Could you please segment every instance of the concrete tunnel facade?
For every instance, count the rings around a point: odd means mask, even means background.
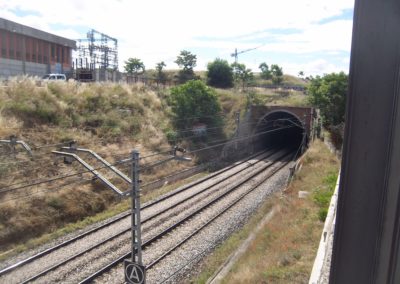
[[[315,109],[307,107],[273,106],[250,106],[247,110],[239,125],[237,136],[237,142],[226,146],[223,153],[224,156],[254,153],[269,148],[289,148],[299,152],[303,152],[314,135],[314,124],[318,119],[317,113]]]
[[[253,132],[252,137],[253,135],[252,143],[255,151],[258,151],[269,148],[289,148],[295,150],[300,149],[303,145],[306,146],[308,138],[305,128],[304,122],[295,114],[283,109],[284,110],[274,110],[266,114],[258,122]]]

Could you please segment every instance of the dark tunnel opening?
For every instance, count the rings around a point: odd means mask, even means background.
[[[303,145],[307,144],[307,140],[303,123],[297,118],[297,116],[291,113],[283,111],[278,111],[267,114],[258,124],[254,133],[254,146],[256,151],[260,151],[264,149],[273,148],[285,148],[300,152]]]

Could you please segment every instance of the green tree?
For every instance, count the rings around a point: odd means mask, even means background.
[[[298,76],[298,77],[303,78],[305,75],[303,71],[299,71]]]
[[[272,82],[277,85],[281,84],[283,80],[283,72],[281,67],[280,67],[276,64],[272,64],[271,66]]]
[[[264,62],[259,65],[259,68],[261,71],[260,77],[263,79],[267,80],[272,78],[271,70],[269,70],[269,66]]]
[[[163,68],[166,67],[166,63],[165,65],[164,61],[162,61],[156,64],[156,77],[157,83],[165,84],[166,80],[166,76],[164,72],[163,73]]]
[[[126,62],[125,60],[125,64],[124,68],[128,75],[134,75],[136,80],[139,74],[143,74],[145,71],[145,66],[141,60],[137,58],[129,58]]]
[[[307,92],[309,96],[309,100],[312,105],[320,109],[323,120],[324,127],[331,128],[337,126],[344,122],[346,97],[348,86],[348,77],[345,73],[341,72],[339,73],[333,73],[324,75],[323,77],[317,76],[311,79],[309,86],[307,88]]]
[[[196,67],[197,60],[196,55],[195,55],[188,51],[184,50],[183,49],[178,57],[177,55],[177,60],[174,62],[183,70],[180,70],[178,75],[178,79],[180,83],[183,83],[189,80],[195,79],[193,68]]]
[[[185,128],[192,127],[194,123],[200,122],[204,123],[208,126],[216,125],[220,122],[218,114],[220,113],[221,109],[217,96],[214,90],[201,81],[199,80],[192,80],[184,84],[173,88],[172,87],[169,102],[170,105],[175,117],[175,126],[178,128]]]
[[[240,83],[242,84],[242,88],[245,89],[245,88],[254,78],[254,76],[252,70],[247,68],[245,64],[237,63],[236,62],[231,65],[233,69],[234,75],[235,80]]]
[[[232,68],[227,61],[222,59],[217,58],[212,62],[208,63],[207,68],[208,69],[207,74],[207,81],[210,86],[212,86],[222,88],[229,88],[233,86],[233,72]]]

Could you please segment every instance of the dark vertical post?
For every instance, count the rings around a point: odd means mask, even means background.
[[[237,133],[236,132],[237,136],[236,134],[237,137],[239,133],[240,117],[240,111],[237,111],[236,114],[236,121],[237,131],[236,129]]]
[[[240,119],[240,111],[237,111],[236,114],[236,135],[235,135],[237,139],[239,137],[239,133]],[[235,148],[237,151],[238,147],[238,141],[235,141]]]
[[[16,151],[17,137],[15,135],[11,135],[10,138],[10,143],[12,150],[12,152],[14,156],[16,155]]]
[[[400,283],[399,239],[400,233],[400,102],[400,0],[356,0],[355,5],[352,47],[350,69],[349,94],[347,102],[345,139],[343,147],[342,168],[330,279],[330,283]]]
[[[142,266],[141,233],[140,210],[140,201],[139,178],[139,151],[135,149],[132,153],[132,191],[131,195],[132,207],[132,261]]]

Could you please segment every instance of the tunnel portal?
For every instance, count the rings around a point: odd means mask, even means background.
[[[277,110],[268,113],[259,120],[253,134],[254,139],[253,140],[254,150],[258,151],[269,148],[287,148],[293,150],[301,150],[301,148],[307,144],[307,136],[304,124],[295,114],[284,110]]]

